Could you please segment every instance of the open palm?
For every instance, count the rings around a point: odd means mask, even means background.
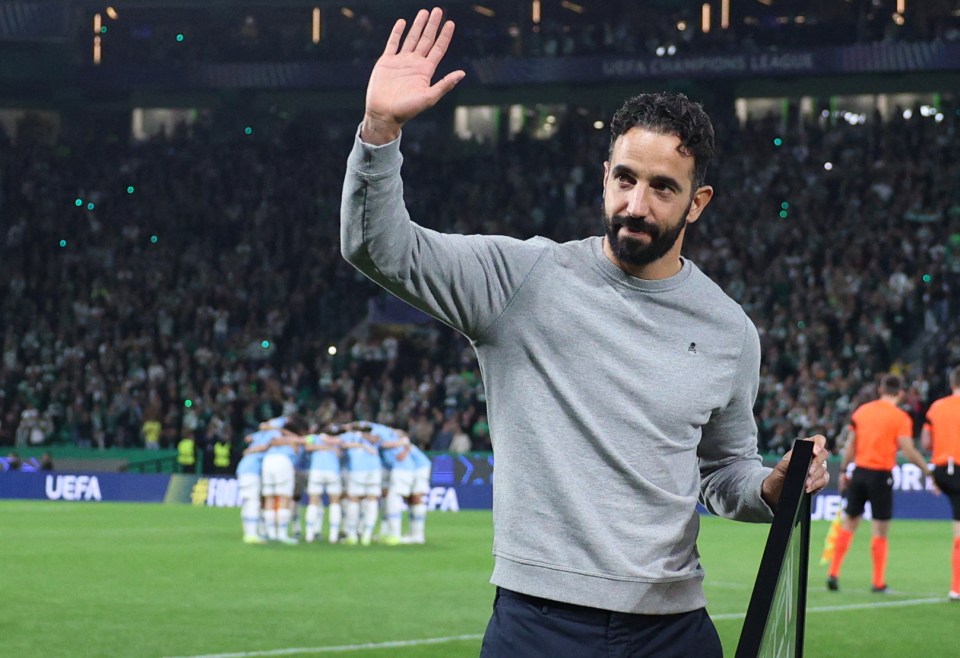
[[[466,75],[462,70],[452,72],[434,84],[430,83],[450,43],[454,29],[453,21],[448,21],[441,26],[443,12],[436,8],[429,12],[422,10],[418,13],[401,45],[406,22],[401,19],[394,26],[383,53],[374,67],[368,85],[366,99],[366,121],[373,121],[397,128],[424,110],[434,105]]]

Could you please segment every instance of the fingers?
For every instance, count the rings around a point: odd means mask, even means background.
[[[442,10],[438,8],[434,8],[429,15],[428,20],[421,37],[415,48],[415,53],[425,56],[430,52],[435,42],[441,24],[442,16]]]
[[[409,53],[414,52],[419,42],[431,13],[422,8],[417,14],[409,30],[401,48],[401,52]]]
[[[826,460],[830,453],[826,448],[826,438],[821,435],[817,435],[806,440],[812,440],[814,444],[813,453],[814,455],[809,467],[805,490],[809,493],[815,493],[826,487],[829,482],[829,474]]]
[[[383,54],[386,55],[393,55],[397,54],[403,32],[407,22],[403,19],[396,20],[396,22],[390,34]]]
[[[442,28],[432,47],[425,57],[435,65],[439,64],[446,52],[452,39],[455,27],[454,21],[447,21]]]
[[[465,76],[465,72],[461,70],[457,70],[446,75],[431,87],[432,103],[435,104],[445,95],[455,87]]]

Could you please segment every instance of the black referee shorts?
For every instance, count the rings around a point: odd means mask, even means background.
[[[960,521],[960,466],[955,465],[951,470],[946,466],[935,466],[933,473],[933,479],[937,486],[945,496],[947,496],[951,504],[953,517],[953,521]],[[954,471],[952,473],[948,472],[950,470]]]
[[[722,646],[714,624],[704,609],[679,614],[655,615],[620,613],[542,599],[498,588],[492,616],[483,639],[480,658],[690,658],[722,658]]]
[[[893,505],[893,479],[892,472],[887,470],[876,470],[857,467],[853,473],[846,493],[847,503],[845,511],[848,517],[858,517],[862,516],[866,502],[871,502],[872,518],[881,522],[892,519]]]

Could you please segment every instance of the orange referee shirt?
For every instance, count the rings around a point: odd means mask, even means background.
[[[955,394],[937,400],[930,407],[926,415],[925,428],[929,430],[932,438],[932,461],[935,466],[946,466],[950,457],[955,462],[960,462],[960,395]]]
[[[913,438],[913,421],[907,413],[889,401],[878,399],[860,406],[851,417],[851,425],[856,434],[855,459],[856,466],[875,470],[891,470],[895,467],[898,448],[898,437]]]

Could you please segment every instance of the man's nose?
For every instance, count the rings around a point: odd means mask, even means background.
[[[647,201],[647,195],[649,188],[643,185],[637,184],[629,193],[628,201],[626,210],[628,215],[635,217],[646,217],[649,213],[649,205]]]

